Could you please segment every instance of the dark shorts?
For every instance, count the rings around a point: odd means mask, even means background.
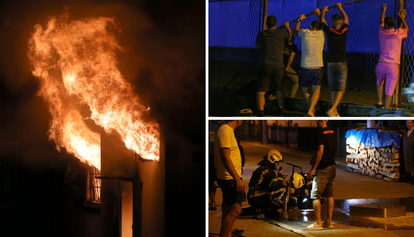
[[[281,91],[282,89],[282,82],[284,75],[284,70],[283,65],[263,65],[260,70],[258,83],[257,87],[257,91],[260,92],[265,92],[270,90],[270,84],[274,87],[276,91]]]
[[[329,90],[332,92],[344,92],[346,87],[347,73],[348,73],[347,62],[328,62],[328,78]]]
[[[335,184],[336,170],[336,165],[332,165],[322,170],[317,170],[317,172],[313,180],[313,184],[310,198],[313,199],[319,199],[322,197],[333,197],[333,193]]]
[[[246,198],[246,193],[241,193],[237,192],[237,188],[236,183],[234,180],[225,180],[217,179],[217,182],[223,194],[223,202],[221,203],[231,206],[235,204],[241,204]]]
[[[307,87],[312,84],[312,85],[316,86],[320,86],[323,78],[323,70],[322,68],[316,69],[308,69],[301,67],[298,73],[299,81],[299,86],[302,87]]]

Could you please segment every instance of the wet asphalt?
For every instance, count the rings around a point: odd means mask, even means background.
[[[315,221],[313,209],[301,210],[290,210],[284,218],[275,220],[268,219],[256,220],[253,215],[248,215],[240,216],[238,220],[235,224],[235,228],[245,228],[247,232],[242,236],[273,236],[274,230],[278,233],[274,236],[374,236],[378,237],[383,236],[414,236],[414,186],[404,183],[389,183],[364,176],[351,173],[345,171],[347,165],[340,161],[337,161],[337,175],[336,188],[333,219],[334,228],[329,230],[325,228],[324,231],[303,231],[303,228]],[[246,187],[253,170],[257,167],[257,163],[268,148],[276,148],[280,150],[288,160],[284,161],[302,166],[304,172],[307,172],[309,168],[307,165],[312,153],[300,151],[273,145],[266,145],[255,142],[242,142],[246,153],[246,164],[243,176]],[[379,204],[399,206],[405,206],[407,215],[405,216],[390,218],[375,218],[363,216],[354,216],[350,214],[350,206],[362,204]],[[220,210],[214,212],[210,211],[209,236],[218,236],[213,233],[218,231],[220,224],[217,218],[221,219],[221,215]],[[327,203],[322,205],[322,220],[326,220]],[[219,206],[221,206],[221,192],[218,190],[216,199]],[[285,165],[285,174],[291,174],[291,169]],[[248,203],[243,203],[243,206],[248,206]],[[273,228],[272,231],[267,231],[268,228]],[[242,227],[236,224],[238,224],[243,223]]]

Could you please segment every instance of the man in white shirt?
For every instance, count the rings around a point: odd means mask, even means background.
[[[217,130],[214,142],[214,162],[216,170],[217,182],[223,193],[222,212],[223,210],[222,219],[222,223],[219,237],[232,237],[233,223],[240,214],[242,210],[241,202],[246,199],[245,188],[242,178],[242,160],[238,144],[234,132],[235,129],[241,126],[243,120],[231,120],[233,121],[228,121]]]
[[[301,67],[298,73],[299,81],[299,85],[302,89],[303,95],[309,107],[308,111],[306,116],[313,117],[315,116],[314,109],[319,98],[320,92],[320,87],[323,76],[323,50],[326,34],[321,28],[321,21],[313,21],[309,29],[304,29],[300,30],[301,21],[307,17],[304,14],[300,15],[295,27],[293,33],[301,38],[302,55],[301,60]],[[311,97],[308,87],[312,84],[313,93]]]

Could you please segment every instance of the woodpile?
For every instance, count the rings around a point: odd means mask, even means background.
[[[398,149],[394,147],[383,147],[379,148],[366,146],[362,143],[358,144],[351,144],[347,145],[346,150],[348,154],[346,157],[347,166],[347,170],[350,172],[356,173],[383,180],[388,182],[392,182],[399,181],[400,177],[400,155]]]

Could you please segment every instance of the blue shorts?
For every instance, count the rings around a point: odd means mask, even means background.
[[[347,66],[347,62],[328,62],[328,78],[329,90],[332,92],[345,92],[348,69]]]
[[[299,81],[299,86],[302,87],[307,87],[312,84],[312,85],[316,86],[320,86],[322,81],[323,75],[323,70],[322,68],[316,69],[308,69],[301,67],[298,73]]]

